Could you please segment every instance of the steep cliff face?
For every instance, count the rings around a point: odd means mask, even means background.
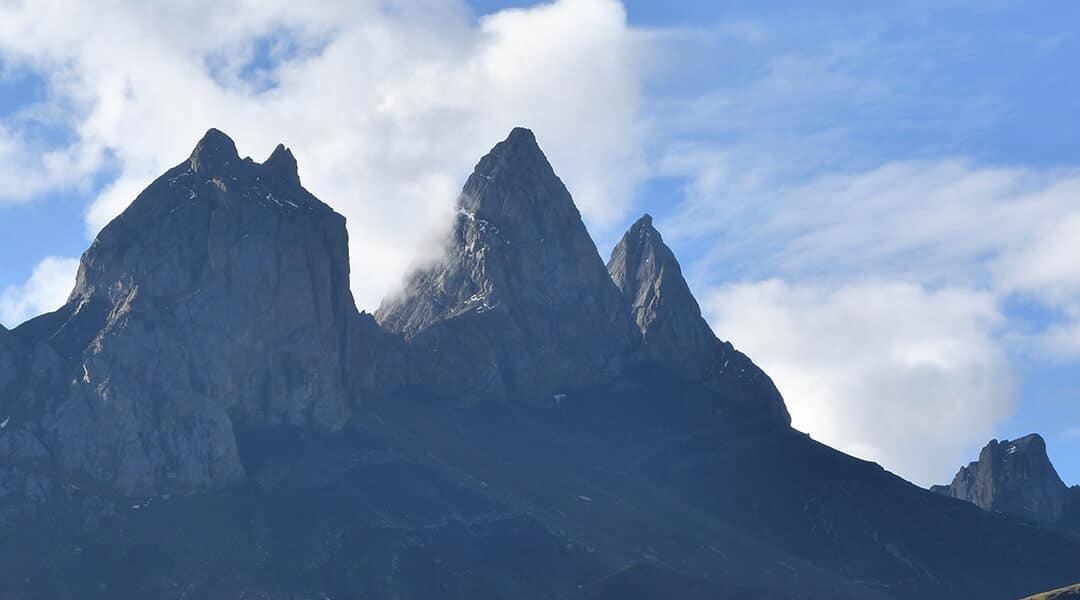
[[[1047,454],[1045,442],[1039,434],[1031,434],[1015,440],[992,440],[981,450],[978,461],[961,468],[949,486],[934,486],[933,491],[970,502],[988,511],[1007,514],[1049,527],[1055,527],[1063,521],[1070,492],[1058,475]]]
[[[213,129],[198,143],[191,157],[156,180],[102,232],[82,258],[74,291],[65,307],[19,328],[22,336],[47,341],[65,357],[68,386],[42,413],[40,433],[64,471],[127,492],[200,490],[228,485],[244,478],[233,433],[234,424],[282,423],[320,430],[336,430],[349,417],[351,400],[347,385],[350,351],[361,324],[350,293],[345,220],[301,187],[296,162],[282,145],[263,164],[239,157],[232,139]]]
[[[787,426],[791,422],[783,400],[770,378],[747,357],[729,343],[719,340],[702,316],[700,308],[682,274],[680,264],[653,225],[651,216],[645,215],[630,227],[613,251],[608,266],[609,274],[628,301],[634,321],[640,333],[645,354],[649,359],[692,381],[706,385],[718,394],[718,407],[732,416],[756,418]]]
[[[383,303],[375,315],[383,328],[404,334],[421,352],[424,376],[432,390],[479,399],[517,397],[548,401],[563,390],[588,386],[614,376],[633,348],[636,339],[621,296],[611,281],[573,201],[538,146],[532,132],[518,128],[480,160],[459,197],[456,218],[443,262],[412,275],[403,293]]]

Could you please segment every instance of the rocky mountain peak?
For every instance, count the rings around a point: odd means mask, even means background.
[[[49,341],[68,360],[69,384],[42,416],[46,441],[64,470],[125,492],[197,490],[227,485],[244,477],[233,433],[235,425],[282,424],[318,430],[334,430],[347,420],[353,398],[347,385],[358,315],[349,286],[348,245],[344,219],[300,186],[293,154],[280,145],[263,164],[238,157],[233,141],[214,128],[199,141],[190,157],[154,181],[103,231],[82,257],[75,290],[65,307],[21,326],[19,336]]]
[[[646,213],[632,225],[614,249],[608,264],[608,270],[615,284],[631,302],[635,321],[643,336],[647,338],[657,334],[657,330],[650,330],[653,323],[662,318],[690,321],[693,331],[685,332],[693,335],[702,334],[707,327],[700,327],[701,314],[700,309],[682,275],[680,266],[674,255],[653,225],[652,217]],[[662,303],[659,295],[662,291],[666,296]]]
[[[961,468],[950,485],[932,487],[935,492],[971,502],[988,511],[1000,512],[1045,525],[1057,523],[1062,519],[1069,490],[1059,477],[1048,456],[1045,441],[1039,434],[1030,434],[1015,440],[992,440],[981,450],[978,461]]]
[[[412,274],[403,293],[384,302],[375,315],[383,326],[413,339],[415,344],[436,351],[467,344],[455,369],[462,377],[431,376],[445,389],[478,389],[488,396],[501,397],[514,390],[547,398],[565,387],[579,386],[610,374],[616,362],[630,351],[634,343],[633,328],[626,315],[625,304],[608,275],[571,196],[554,171],[529,130],[518,128],[482,158],[464,185],[443,262]]]
[[[211,128],[206,132],[201,140],[196,145],[188,160],[194,172],[201,174],[212,174],[214,170],[222,166],[239,162],[240,158],[234,141],[227,135],[218,129]]]
[[[772,421],[786,425],[791,423],[783,400],[768,376],[729,343],[719,340],[705,321],[674,254],[655,227],[651,215],[645,214],[633,224],[613,250],[607,266],[611,278],[627,300],[646,353],[651,360],[688,379],[704,383],[721,394],[721,409],[750,418]]]

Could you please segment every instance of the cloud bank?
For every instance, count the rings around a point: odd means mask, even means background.
[[[991,333],[1004,322],[991,295],[960,289],[929,290],[910,284],[869,282],[832,287],[791,284],[778,280],[721,286],[702,300],[712,326],[752,356],[779,383],[793,420],[793,426],[856,456],[881,463],[925,486],[947,480],[958,463],[941,460],[944,456],[959,461],[993,433],[995,425],[1012,413],[1016,399],[1015,379],[1003,349],[995,341]]]
[[[6,61],[45,75],[49,99],[36,110],[54,131],[61,122],[64,140],[46,159],[0,171],[0,196],[14,202],[89,178],[106,168],[119,173],[91,202],[85,217],[91,235],[121,211],[151,179],[186,156],[202,131],[214,126],[234,136],[241,153],[260,160],[282,141],[297,154],[305,186],[348,217],[354,292],[361,307],[372,309],[414,262],[430,258],[460,186],[478,158],[517,125],[532,127],[590,223],[601,231],[624,215],[645,172],[639,111],[641,38],[628,26],[622,4],[611,0],[564,0],[527,9],[506,10],[475,20],[469,9],[456,2],[267,2],[254,9],[247,2],[187,2],[152,8],[142,3],[118,1],[92,5],[44,1],[0,4],[0,52]],[[32,134],[41,123],[28,110],[0,133],[0,156],[34,156]]]

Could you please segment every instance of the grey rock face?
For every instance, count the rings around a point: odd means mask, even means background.
[[[633,348],[636,339],[622,297],[615,288],[570,196],[541,151],[531,131],[518,128],[482,158],[467,181],[458,202],[458,211],[444,262],[413,274],[402,296],[385,301],[375,316],[387,330],[402,333],[421,354],[421,378],[438,391],[492,398],[518,397],[549,398],[561,390],[584,386],[614,375]]]
[[[1069,491],[1056,472],[1047,454],[1045,442],[1039,434],[1031,434],[1015,440],[993,440],[982,449],[978,461],[961,468],[950,485],[932,487],[934,492],[971,502],[986,510],[1011,515],[1036,523],[1053,527],[1063,519]]]
[[[350,295],[345,220],[301,187],[292,153],[280,145],[262,165],[239,157],[232,139],[213,129],[199,143],[191,157],[156,180],[102,232],[82,258],[75,288],[65,308],[26,325],[24,335],[48,340],[67,360],[66,390],[44,409],[41,428],[62,470],[129,493],[199,490],[229,485],[244,478],[232,427],[239,423],[289,424],[322,431],[339,428],[350,414],[350,355],[364,328]]]
[[[612,279],[628,300],[634,320],[641,335],[644,350],[649,359],[693,381],[703,383],[721,395],[722,409],[743,416],[748,416],[790,425],[790,418],[782,398],[770,378],[747,357],[727,342],[719,340],[702,316],[700,308],[683,276],[678,261],[653,225],[651,216],[645,214],[626,233],[613,251],[607,268]]]

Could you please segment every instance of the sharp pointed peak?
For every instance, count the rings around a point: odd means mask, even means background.
[[[283,144],[279,143],[269,157],[263,164],[263,167],[267,169],[275,176],[282,180],[296,185],[300,185],[297,162],[291,150]]]
[[[654,243],[666,246],[659,231],[654,226],[653,218],[649,213],[645,213],[629,227],[624,237],[628,242],[633,239],[641,240],[641,243]]]
[[[232,162],[238,162],[240,158],[235,144],[231,138],[223,132],[215,128],[210,128],[196,145],[189,159],[196,171],[202,171],[217,165]]]
[[[628,228],[623,237],[613,252],[613,260],[615,254],[622,254],[625,259],[636,261],[644,259],[646,253],[655,255],[655,258],[663,263],[673,263],[676,268],[678,267],[674,254],[664,241],[662,236],[653,224],[653,218],[649,213],[645,213]],[[646,248],[652,248],[650,253]]]
[[[499,222],[500,228],[514,223],[537,234],[539,238],[547,237],[546,232],[557,230],[564,233],[570,231],[588,237],[579,212],[569,192],[538,145],[532,132],[523,128],[514,128],[504,140],[498,143],[478,161],[473,172],[467,180],[459,198],[459,208],[470,214],[482,215]]]

